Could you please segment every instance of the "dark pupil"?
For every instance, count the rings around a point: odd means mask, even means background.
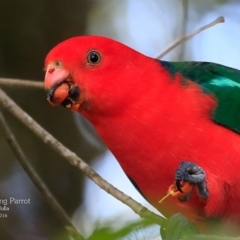
[[[96,53],[91,53],[90,56],[90,62],[94,63],[98,62],[99,58],[98,54]]]

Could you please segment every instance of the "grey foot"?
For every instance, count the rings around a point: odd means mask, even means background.
[[[181,192],[183,192],[182,189],[181,181],[189,182],[197,186],[199,196],[205,199],[207,199],[209,195],[206,184],[206,174],[204,170],[196,164],[192,162],[183,161],[180,165],[175,174],[176,184],[177,189]],[[183,201],[187,201],[191,196],[191,194],[190,194],[184,199],[181,200]]]

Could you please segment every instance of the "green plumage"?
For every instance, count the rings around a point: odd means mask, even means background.
[[[172,62],[160,61],[162,66],[166,67],[171,74],[174,74],[178,72],[186,78],[199,84],[203,89],[213,93],[216,97],[218,101],[218,105],[213,118],[214,121],[231,129],[240,133],[240,70],[235,69],[218,64],[205,62]]]

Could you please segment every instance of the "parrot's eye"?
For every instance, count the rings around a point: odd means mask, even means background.
[[[54,67],[58,68],[62,66],[62,62],[58,60],[53,63]]]
[[[89,63],[93,64],[97,64],[99,63],[101,58],[100,54],[96,51],[90,51],[87,56],[87,59]]]

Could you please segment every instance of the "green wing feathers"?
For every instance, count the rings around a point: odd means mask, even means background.
[[[166,67],[169,71],[173,75],[178,72],[186,78],[197,83],[207,90],[215,94],[215,95],[218,100],[218,105],[213,118],[214,121],[231,129],[240,133],[240,70],[235,69],[218,64],[205,62],[169,62],[161,61],[162,66]]]

